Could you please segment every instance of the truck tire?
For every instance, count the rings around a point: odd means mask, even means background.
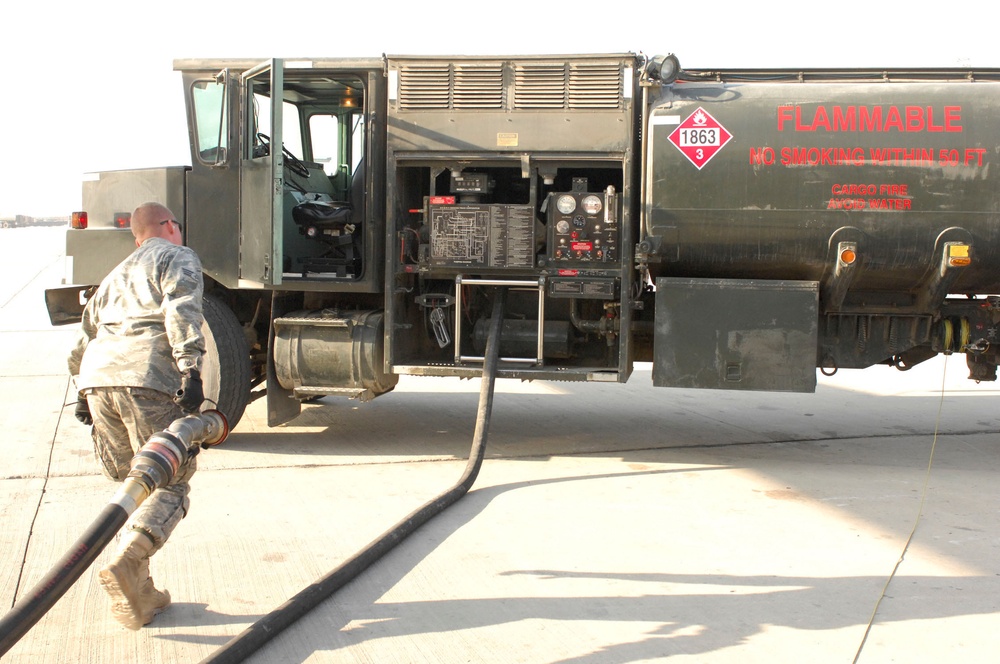
[[[231,429],[235,428],[242,416],[249,400],[251,385],[251,363],[249,347],[242,325],[227,305],[212,297],[206,297],[203,301],[204,323],[202,329],[205,338],[206,348],[202,369],[203,388],[207,402],[205,407],[217,409],[225,415]]]

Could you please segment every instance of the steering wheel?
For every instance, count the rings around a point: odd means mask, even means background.
[[[285,159],[285,163],[292,172],[302,177],[309,178],[309,171],[305,164],[282,145],[282,153]],[[259,143],[263,146],[264,150],[263,156],[270,154],[270,137],[262,133],[257,133],[256,137]]]

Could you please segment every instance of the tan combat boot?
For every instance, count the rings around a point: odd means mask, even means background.
[[[152,541],[141,532],[132,531],[123,537],[120,549],[109,565],[99,572],[99,579],[102,586],[112,599],[112,613],[114,618],[128,629],[137,630],[151,622],[154,616],[170,604],[170,593],[158,591],[149,575],[149,555],[153,547]]]

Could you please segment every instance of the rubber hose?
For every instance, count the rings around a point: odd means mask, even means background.
[[[503,309],[507,290],[501,287],[496,293],[485,355],[476,426],[471,450],[464,473],[454,486],[414,511],[335,569],[285,602],[279,607],[253,624],[208,657],[201,664],[219,664],[243,661],[282,631],[328,598],[378,560],[422,525],[454,503],[467,493],[476,479],[484,457],[491,413]]]
[[[78,579],[113,538],[128,518],[128,512],[118,504],[110,503],[104,507],[98,517],[48,574],[0,620],[0,657],[4,654],[33,626],[38,622]]]

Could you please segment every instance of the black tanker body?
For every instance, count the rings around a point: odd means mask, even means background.
[[[815,307],[816,365],[827,370],[890,363],[904,368],[940,352],[967,351],[975,379],[994,379],[996,355],[990,345],[996,332],[994,299],[968,304],[947,295],[979,296],[1000,293],[1000,74],[999,70],[831,71],[688,71],[672,84],[647,88],[644,191],[646,210],[638,257],[658,286],[657,305],[674,311],[658,313],[658,345],[674,349],[656,353],[661,385],[726,387],[725,367],[710,367],[723,377],[691,378],[694,372],[673,366],[687,345],[680,321],[692,315],[706,316],[760,288],[783,291],[777,310]],[[810,368],[802,365],[799,377],[763,388],[811,389]],[[791,327],[811,336],[808,313],[793,319]],[[737,384],[748,382],[739,367],[730,368]],[[806,294],[794,301],[788,293],[814,290],[814,304]],[[746,306],[766,306],[767,296]],[[716,293],[731,290],[730,300]]]

